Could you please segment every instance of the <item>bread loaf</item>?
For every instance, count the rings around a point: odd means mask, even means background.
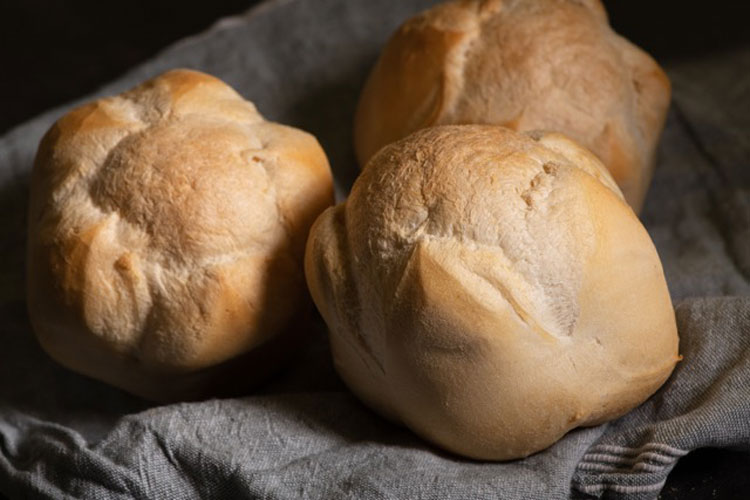
[[[120,95],[99,100],[73,110],[55,123],[40,143],[32,175],[28,241],[28,304],[32,325],[43,348],[64,366],[147,398],[164,401],[197,398],[241,389],[270,374],[296,347],[295,331],[309,304],[302,266],[306,236],[315,217],[333,201],[332,178],[325,154],[314,137],[302,131],[266,121],[252,105],[219,79],[195,71],[173,70]]]
[[[429,441],[458,454],[477,459],[500,460],[522,457],[546,448],[575,427],[593,425],[620,416],[649,397],[667,379],[679,357],[675,317],[659,258],[649,236],[596,156],[559,133],[521,133],[497,126],[466,125],[425,128],[380,150],[365,167],[346,202],[327,209],[313,224],[307,246],[304,268],[312,296],[328,326],[336,369],[348,386],[371,408],[405,425]]]
[[[422,13],[404,23],[389,40],[368,79],[360,97],[355,123],[355,147],[361,166],[380,148],[420,128],[434,125],[475,123],[498,124],[520,131],[540,129],[560,131],[595,153],[608,168],[634,210],[639,213],[652,175],[656,147],[663,126],[670,97],[670,85],[666,75],[650,56],[613,31],[609,26],[605,10],[598,0],[458,0],[444,3]]]

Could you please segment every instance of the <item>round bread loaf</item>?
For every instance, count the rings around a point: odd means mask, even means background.
[[[519,133],[497,126],[467,125],[426,128],[382,149],[370,160],[345,203],[329,208],[315,221],[306,247],[305,272],[312,295],[329,328],[335,366],[344,381],[368,405],[434,443],[456,453],[478,459],[501,460],[526,456],[545,448],[576,426],[594,425],[621,415],[645,400],[666,380],[678,360],[678,339],[673,309],[658,255],[647,233],[598,158],[559,133]]]
[[[664,72],[650,56],[611,30],[605,11],[599,0],[461,0],[444,3],[409,20],[397,30],[385,47],[361,94],[355,122],[355,149],[362,166],[381,147],[423,127],[444,124],[482,123],[503,125],[518,131],[540,129],[560,131],[595,153],[609,169],[631,206],[639,213],[652,175],[656,147],[663,126],[670,97],[670,84]]]
[[[28,304],[32,325],[43,348],[59,362],[73,370],[107,382],[146,398],[165,401],[197,398],[244,389],[267,375],[296,347],[298,323],[310,306],[303,275],[304,246],[311,223],[333,200],[332,177],[325,154],[313,135],[264,120],[254,106],[217,78],[194,71],[173,70],[118,96],[102,99],[72,110],[53,125],[40,144],[32,174],[28,242]]]

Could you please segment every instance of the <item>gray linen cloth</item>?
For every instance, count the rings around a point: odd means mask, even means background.
[[[0,138],[0,225],[3,229],[0,292],[2,339],[0,358],[0,492],[14,498],[310,498],[551,499],[576,497],[655,498],[679,457],[706,445],[750,451],[750,68],[750,49],[666,66],[674,86],[674,99],[660,151],[658,166],[642,219],[659,249],[675,306],[684,359],[664,387],[643,405],[611,424],[573,431],[552,447],[527,459],[503,463],[478,463],[441,452],[367,410],[346,390],[333,371],[322,322],[309,333],[314,339],[298,364],[257,393],[240,398],[161,406],[152,405],[55,365],[36,345],[27,318],[24,297],[24,246],[28,177],[37,143],[47,127],[71,106],[54,109]],[[221,77],[254,102],[268,118],[300,127],[316,134],[329,155],[337,180],[338,198],[344,197],[357,173],[351,146],[352,115],[361,84],[383,41],[402,20],[433,1],[372,2],[367,0],[279,0],[264,3],[242,16],[223,21],[204,34],[179,43],[95,94],[113,94],[174,66],[197,68]]]

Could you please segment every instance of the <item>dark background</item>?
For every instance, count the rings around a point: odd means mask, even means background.
[[[133,66],[148,59],[176,40],[206,29],[221,17],[239,13],[259,2],[255,0],[211,0],[200,2],[172,0],[0,0],[0,115],[0,133],[50,108],[87,94],[120,75]]]
[[[254,0],[213,0],[197,3],[173,0],[133,0],[118,2],[95,0],[0,0],[0,134],[47,109],[87,94],[123,73],[131,67],[148,59],[176,40],[204,30],[221,17],[242,12],[258,2]],[[725,0],[709,2],[643,0],[610,0],[605,2],[614,29],[646,50],[662,63],[725,51],[742,46],[750,46],[750,2]],[[750,491],[750,455],[726,450],[705,449],[693,453],[682,459],[670,476],[661,495],[662,499],[745,499]]]

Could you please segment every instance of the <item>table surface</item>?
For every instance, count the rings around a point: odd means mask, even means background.
[[[11,0],[0,3],[0,59],[6,64],[0,83],[0,135],[44,110],[87,94],[181,38],[202,31],[222,17],[242,12],[258,0],[216,0],[188,6],[183,2],[175,0],[112,2],[85,0],[66,2],[51,0]],[[750,9],[747,3],[725,0],[713,1],[708,9],[703,2],[680,3],[678,10],[676,1],[650,2],[638,0],[610,0],[604,2],[609,12],[612,25],[617,31],[648,51],[659,61],[685,58],[750,45],[750,32],[745,25]],[[750,454],[716,449],[703,449],[684,457],[670,475],[660,497],[664,499],[705,498],[744,498],[750,487]]]

